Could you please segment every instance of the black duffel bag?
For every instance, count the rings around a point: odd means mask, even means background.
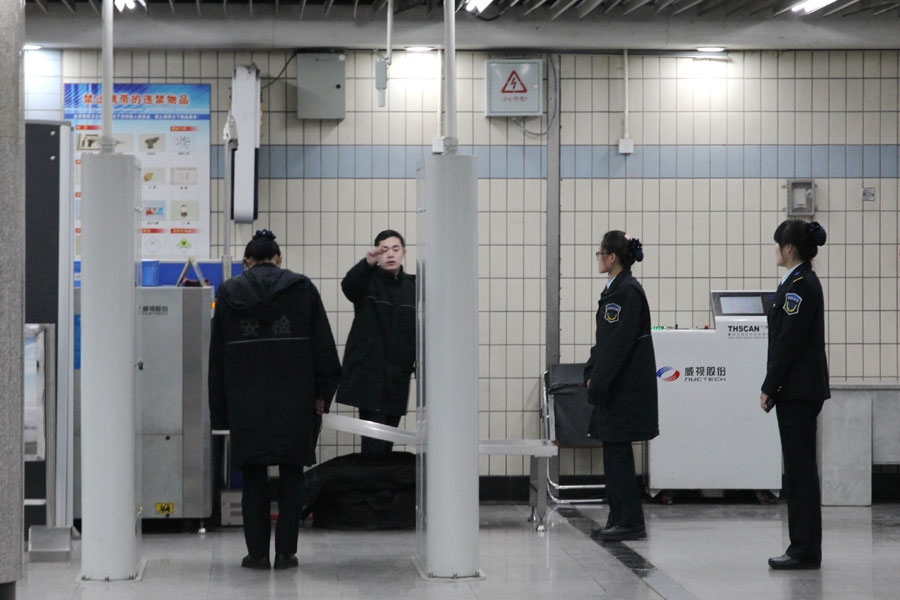
[[[416,527],[415,455],[407,452],[392,452],[381,454],[362,454],[358,453],[337,457],[308,470],[304,476],[304,519],[313,514],[313,527],[331,529],[350,530],[409,529]]]

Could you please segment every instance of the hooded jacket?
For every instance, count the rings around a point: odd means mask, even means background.
[[[354,305],[354,318],[345,349],[343,365],[344,376],[337,394],[337,402],[369,410],[377,410],[390,415],[406,415],[411,375],[415,368],[416,352],[416,277],[401,270],[397,275],[376,266],[371,266],[363,259],[348,271],[341,284],[344,294]]]
[[[341,368],[331,329],[318,290],[308,278],[268,263],[261,263],[222,284],[218,292],[212,326],[209,367],[209,395],[212,429],[231,429],[233,463],[238,467],[253,464],[287,464],[310,465],[315,463],[315,447],[319,422],[315,410],[315,399],[325,399],[327,409],[340,379]]]
[[[655,357],[651,335],[650,311],[643,288],[628,269],[621,272],[601,295],[596,320],[596,344],[591,350],[591,356],[585,367],[585,382],[589,381],[588,400],[594,407],[588,430],[589,435],[594,439],[606,442],[621,442],[651,440],[658,435],[658,406]]]

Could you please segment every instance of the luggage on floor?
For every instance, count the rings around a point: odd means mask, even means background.
[[[345,530],[413,529],[416,521],[415,455],[407,452],[393,452],[384,454],[363,454],[357,453],[334,458],[307,471],[304,477],[304,519],[312,513],[314,527]]]

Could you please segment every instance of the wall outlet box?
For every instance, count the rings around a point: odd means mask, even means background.
[[[862,191],[862,198],[864,202],[874,202],[876,195],[876,189],[873,187],[864,187]]]
[[[792,217],[801,216],[814,216],[816,211],[815,204],[815,182],[812,180],[788,180],[786,185],[787,193],[787,215]]]
[[[621,154],[632,154],[634,150],[634,144],[633,139],[629,138],[621,138],[618,143],[618,152]]]

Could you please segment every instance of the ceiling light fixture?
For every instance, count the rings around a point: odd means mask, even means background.
[[[809,14],[836,2],[838,0],[806,0],[795,5],[790,9],[794,12],[804,11],[806,15]]]
[[[697,50],[698,52],[711,53],[720,53],[725,51],[725,47],[714,47],[710,46],[708,47],[698,47]]]
[[[26,51],[39,50],[43,47],[42,46],[33,44],[25,44],[22,49]]]
[[[481,13],[491,4],[493,0],[467,0],[466,5],[466,10],[470,12],[476,12]]]
[[[146,0],[137,0],[137,2],[134,0],[114,0],[114,4],[116,8],[119,12],[124,12],[127,8],[127,10],[131,10],[135,9],[138,3],[144,8],[146,9]]]
[[[408,52],[421,53],[430,52],[436,49],[432,46],[408,46],[404,48]]]

